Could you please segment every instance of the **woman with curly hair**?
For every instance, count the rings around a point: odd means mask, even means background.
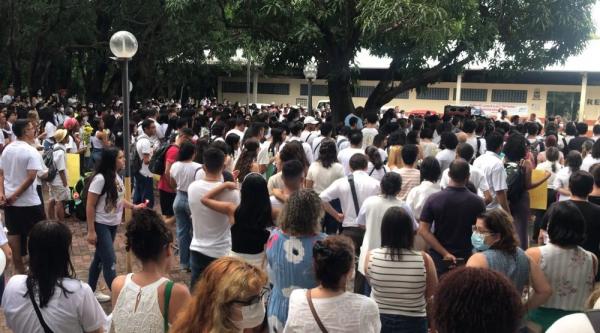
[[[267,311],[270,332],[282,332],[287,319],[290,293],[296,288],[315,288],[318,284],[314,274],[312,258],[313,246],[317,240],[325,239],[326,235],[319,232],[320,228],[319,222],[323,216],[323,211],[320,198],[313,190],[304,189],[291,193],[279,216],[278,227],[272,231],[266,247],[266,255],[270,269],[269,274],[270,281],[274,284]]]
[[[256,160],[260,146],[258,140],[252,138],[245,141],[243,150],[236,162],[234,169],[239,171],[237,181],[241,182],[244,180],[245,176],[252,172],[258,172],[259,170],[258,164]]]
[[[223,257],[211,263],[204,271],[201,279],[196,286],[191,300],[183,313],[181,313],[169,332],[174,333],[237,333],[249,328],[257,327],[263,322],[265,313],[264,296],[266,292],[267,275],[257,267],[235,257]]]

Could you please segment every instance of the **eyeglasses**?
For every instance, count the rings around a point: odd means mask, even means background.
[[[482,231],[478,229],[476,225],[473,225],[472,227],[472,231],[480,234],[485,236],[490,235],[496,234],[494,232],[486,231]]]
[[[263,287],[259,293],[258,295],[253,296],[246,300],[233,300],[232,303],[236,303],[241,305],[243,306],[247,306],[256,304],[263,300],[263,297],[271,290],[267,289],[269,288]]]

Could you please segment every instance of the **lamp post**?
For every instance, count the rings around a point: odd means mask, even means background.
[[[123,150],[125,153],[125,170],[124,174],[125,196],[126,200],[131,201],[131,179],[130,142],[129,110],[130,86],[128,76],[128,63],[138,50],[138,43],[134,35],[126,31],[117,31],[111,38],[109,43],[111,51],[116,58],[116,60],[120,63],[121,69],[123,117]],[[127,271],[131,273],[131,260],[129,251],[126,260]],[[126,220],[129,220],[130,211],[126,209]]]
[[[315,80],[317,76],[317,65],[315,61],[314,57],[313,57],[310,62],[309,62],[304,66],[303,73],[308,82],[308,105],[309,115],[313,117],[314,113],[312,106],[312,84],[313,80]]]

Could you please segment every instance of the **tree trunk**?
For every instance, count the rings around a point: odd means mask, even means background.
[[[394,98],[394,96],[390,96],[390,91],[391,85],[393,81],[387,80],[381,80],[369,96],[365,104],[365,114],[372,112],[379,112],[383,106]]]
[[[334,126],[343,121],[348,114],[354,111],[354,106],[352,98],[351,81],[350,68],[348,63],[335,64],[337,68],[330,72],[328,76],[328,90],[333,118],[333,122]]]

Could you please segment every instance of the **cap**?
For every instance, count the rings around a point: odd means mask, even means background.
[[[308,117],[305,117],[304,121],[304,125],[311,124],[315,125],[319,123],[318,122],[315,118],[311,116],[306,116]]]

